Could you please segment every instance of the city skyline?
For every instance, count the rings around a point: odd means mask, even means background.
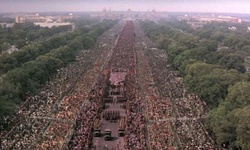
[[[129,9],[136,11],[146,11],[155,9],[156,11],[177,12],[213,12],[218,13],[216,12],[227,13],[239,13],[250,14],[250,1],[244,0],[219,0],[221,1],[215,0],[155,0],[96,0],[35,0],[37,1],[29,0],[10,0],[6,1],[4,0],[0,0],[1,5],[0,6],[0,12],[38,12],[61,11],[68,11],[72,12],[81,11],[102,11],[104,8],[108,10],[115,11],[125,11]]]

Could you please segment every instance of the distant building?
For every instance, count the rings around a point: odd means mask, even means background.
[[[45,27],[52,28],[53,26],[57,27],[62,26],[72,26],[72,27],[74,26],[70,23],[64,23],[50,22],[36,22],[33,24],[40,26],[41,27]]]
[[[207,22],[196,22],[198,21],[194,22],[189,21],[189,22],[186,23],[188,24],[194,29],[202,28],[203,26],[207,24]]]
[[[21,16],[16,16],[16,20],[15,18],[16,23],[24,23],[25,22],[25,18]]]
[[[243,21],[241,20],[243,19],[229,16],[217,16],[211,15],[213,16],[191,16],[193,17],[183,16],[179,17],[181,21],[182,20],[196,20],[200,22],[227,22],[236,23],[240,23]]]
[[[36,14],[37,15],[33,15],[21,16],[17,16],[16,19],[16,23],[20,23],[31,22],[44,22],[48,19],[44,17],[42,17],[40,16]]]
[[[58,22],[63,22],[63,20],[69,19],[73,19],[79,17],[77,16],[76,16],[71,13],[69,15],[63,16],[41,16],[37,13],[38,14],[32,15],[16,16],[16,23],[34,22],[48,22],[48,20],[52,20]]]
[[[184,21],[189,21],[193,19],[191,18],[193,17],[186,15],[182,16],[179,16],[178,19],[179,21],[186,20]]]
[[[220,21],[228,22],[237,23],[241,23],[241,19],[239,18],[237,18],[229,16],[218,16],[217,20]]]
[[[14,25],[14,23],[0,23],[0,26],[3,27],[12,28]]]

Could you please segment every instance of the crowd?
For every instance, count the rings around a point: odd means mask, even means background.
[[[99,104],[96,103],[98,102],[91,102],[90,104],[85,107],[81,110],[79,115],[76,121],[76,124],[75,131],[70,141],[65,149],[72,150],[77,149],[75,150],[82,149],[89,149],[89,146],[90,148],[92,144],[91,129],[93,125],[94,120],[101,116],[97,116],[101,113],[101,109]]]
[[[97,41],[97,46],[90,50],[82,50],[77,56],[76,63],[68,65],[67,67],[60,69],[56,75],[50,79],[36,96],[27,95],[26,100],[17,110],[15,115],[11,117],[7,117],[4,124],[5,130],[1,131],[1,149],[27,149],[31,148],[38,149],[53,149],[62,147],[65,142],[71,137],[76,115],[79,114],[79,103],[86,100],[83,98],[86,97],[92,86],[95,81],[95,76],[100,71],[105,58],[114,44],[116,38],[115,34],[120,32],[122,25],[121,23],[103,34]]]
[[[88,87],[92,89],[89,94],[87,98],[88,98],[90,102],[83,106],[81,110],[80,110],[76,120],[76,124],[74,132],[68,144],[65,149],[70,149],[68,150],[75,149],[87,149],[94,148],[93,142],[92,140],[93,138],[91,132],[92,129],[94,124],[94,120],[99,119],[100,119],[102,114],[105,116],[111,116],[118,117],[120,113],[114,112],[103,112],[103,103],[102,99],[105,94],[107,87],[107,73],[104,71],[100,73],[98,69],[93,68],[94,71],[95,69],[95,74],[99,76],[95,77],[94,76],[94,75],[88,77],[93,77],[91,78],[95,80],[92,85],[87,85]],[[112,51],[116,51],[116,48],[113,48],[113,49],[110,53],[106,53],[107,56],[100,56],[100,61],[95,62],[95,66],[99,64],[99,65],[103,65],[101,70],[106,70],[107,67],[108,69],[108,62],[106,62],[113,58],[113,52]],[[75,88],[78,89],[82,89],[79,87]],[[82,86],[84,84],[82,84],[78,86]],[[112,44],[110,43],[110,45],[114,45]],[[90,79],[86,79],[84,80],[88,80]]]
[[[110,77],[110,84],[116,84],[115,82],[125,79],[126,80],[124,84],[125,85],[127,102],[126,107],[126,123],[124,140],[125,146],[124,144],[124,149],[131,150],[139,150],[146,149],[145,119],[144,115],[142,111],[142,107],[141,100],[137,96],[136,70],[135,67],[135,49],[134,45],[135,41],[134,36],[134,27],[132,21],[128,21],[124,27],[122,32],[108,64],[106,68],[112,70]],[[115,73],[118,71],[119,73]]]
[[[125,129],[125,136],[124,138],[125,142],[125,146],[124,148],[128,150],[139,150],[146,149],[146,130],[144,113],[142,111],[142,106],[141,99],[139,99],[138,94],[137,88],[136,73],[135,62],[136,64],[135,55],[135,45],[134,26],[132,22],[133,21],[127,22],[127,26],[124,27],[124,34],[120,37],[120,41],[118,41],[117,46],[117,51],[115,51],[113,59],[110,60],[112,67],[126,68],[128,71],[126,82],[126,88],[127,106],[126,111],[127,123]]]
[[[173,138],[171,133],[171,129],[168,128],[169,125],[162,122],[154,122],[155,120],[164,119],[170,117],[172,108],[170,104],[170,102],[169,98],[160,97],[160,95],[153,78],[153,73],[152,75],[151,69],[148,62],[143,50],[144,46],[146,46],[145,40],[143,38],[142,33],[135,32],[138,38],[138,39],[136,47],[137,47],[138,70],[138,79],[140,90],[141,99],[144,99],[145,106],[146,108],[144,112],[146,116],[147,122],[147,145],[149,149],[157,150],[160,149],[171,149],[172,147],[170,140],[171,142],[171,137]],[[136,31],[141,31],[138,27]]]
[[[150,149],[214,149],[214,141],[210,138],[203,125],[206,114],[206,104],[200,100],[197,96],[187,93],[184,86],[179,78],[178,73],[174,71],[169,67],[167,57],[164,51],[154,48],[155,45],[151,43],[139,28],[136,29],[136,34],[138,38],[137,43],[137,51],[139,71],[142,76],[139,76],[143,94],[145,95],[145,103],[147,108],[148,129],[147,127],[148,135],[148,141]]]
[[[138,150],[147,149],[146,140],[146,126],[145,122],[146,122],[144,115],[142,111],[142,108],[140,100],[138,98],[134,98],[129,101],[129,108],[127,108],[127,124],[125,130],[125,144],[126,142],[125,149],[128,150]]]
[[[115,47],[112,49],[117,35],[121,32],[122,22],[103,34],[97,41],[97,46],[92,50],[83,50],[78,54],[76,63],[68,65],[67,67],[60,69],[56,75],[48,81],[39,94],[32,96],[28,94],[24,103],[17,109],[16,114],[12,117],[5,118],[5,124],[6,130],[1,131],[0,149],[39,149],[43,150],[48,149],[88,149],[93,146],[91,131],[95,119],[100,118],[103,111],[103,105],[102,98],[105,94],[108,83],[108,73],[100,72],[100,70],[121,68],[127,72],[126,81],[126,95],[127,99],[126,110],[125,144],[124,149],[131,150],[138,150],[150,148],[154,150],[163,149],[215,149],[213,140],[210,138],[203,125],[206,114],[206,104],[195,95],[187,93],[184,86],[179,79],[178,74],[168,66],[167,57],[163,51],[156,49],[151,49],[154,45],[143,33],[139,26],[135,24],[135,34],[133,22],[129,22],[124,26],[123,31]]]
[[[157,53],[157,50],[148,50],[146,52],[150,62],[150,60],[154,60],[154,63],[150,63],[153,73],[155,73],[154,78],[156,82],[159,87],[159,91],[161,95],[170,99],[171,109],[170,111],[173,115],[169,115],[176,119],[168,119],[170,120],[165,122],[170,123],[173,134],[176,136],[179,146],[185,149],[214,149],[214,143],[209,136],[203,127],[204,119],[206,116],[206,106],[204,102],[202,102],[196,95],[186,93],[183,85],[177,78],[177,74],[165,65],[166,63],[166,59],[161,59],[159,58],[165,54],[161,54],[160,49]],[[166,70],[163,73],[162,70]],[[159,76],[160,72],[162,74]],[[176,121],[178,123],[176,126]]]
[[[137,87],[137,81],[135,80],[135,76],[129,76],[128,79],[129,82],[127,84],[127,95],[128,99],[126,108],[127,114],[127,124],[125,130],[125,149],[130,150],[136,150],[147,149],[146,140],[146,122],[143,110],[143,106],[142,99],[139,98]]]
[[[93,120],[100,115],[101,106],[100,101],[100,97],[98,97],[100,90],[103,86],[102,83],[97,81],[102,81],[103,76],[98,74],[102,70],[104,66],[103,62],[107,61],[107,59],[109,52],[112,48],[111,46],[113,45],[115,40],[115,36],[111,34],[105,33],[102,38],[102,40],[98,42],[99,46],[98,50],[102,53],[100,54],[96,53],[89,56],[90,57],[96,57],[96,59],[91,67],[78,81],[74,88],[72,95],[74,95],[80,99],[79,105],[75,105],[76,106],[75,112],[71,112],[75,118],[70,118],[72,122],[76,122],[75,128],[70,130],[69,136],[66,136],[64,145],[63,146],[64,149],[76,149],[80,145],[75,144],[83,142],[79,139],[83,139],[85,141],[84,146],[88,146],[91,145],[91,128],[93,124]],[[119,26],[114,30],[109,32],[118,33],[121,28],[121,23]],[[71,104],[75,101],[70,100],[68,106],[72,107],[74,104]],[[95,93],[96,97],[93,96],[93,88]],[[62,108],[62,112],[68,113],[68,111],[64,111]],[[76,134],[82,132],[80,135]]]
[[[150,130],[150,148],[153,150],[164,149],[168,150],[175,149],[175,147],[173,145],[175,141],[175,140],[170,127],[170,124],[169,124],[165,122],[152,122],[148,127],[149,132]]]

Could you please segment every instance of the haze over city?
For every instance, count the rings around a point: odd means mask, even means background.
[[[9,1],[4,0],[0,0],[1,5],[0,6],[0,12],[35,12],[58,11],[73,11],[71,12],[80,11],[100,11],[104,9],[104,8],[108,10],[115,11],[125,11],[129,9],[136,11],[145,11],[155,9],[156,11],[179,12],[214,12],[237,13],[246,13],[244,14],[250,13],[250,1],[246,0],[185,0],[126,0],[34,0],[7,0]]]

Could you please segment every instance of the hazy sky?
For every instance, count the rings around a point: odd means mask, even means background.
[[[157,11],[167,11],[190,12],[225,12],[242,13],[246,13],[250,14],[250,0],[0,0],[0,12],[31,12],[54,11],[100,11],[104,9],[104,8],[109,9],[116,11],[119,10],[128,10],[129,8],[135,11],[145,11],[154,9]]]

